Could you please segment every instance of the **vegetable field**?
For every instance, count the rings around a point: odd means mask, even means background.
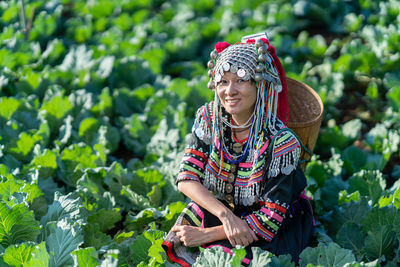
[[[213,93],[207,89],[208,78],[206,64],[214,44],[219,41],[238,42],[242,36],[266,30],[277,51],[288,76],[305,82],[319,93],[325,106],[325,113],[314,155],[306,170],[308,185],[306,193],[312,198],[317,228],[314,244],[302,252],[300,266],[400,266],[400,2],[396,0],[350,0],[344,1],[306,0],[230,0],[7,0],[0,4],[0,266],[172,266],[161,247],[162,240],[185,205],[185,199],[175,186],[174,182],[187,135],[190,131],[196,108],[213,98]],[[203,250],[195,266],[239,266],[245,250],[238,248],[232,256],[215,249]],[[287,255],[277,257],[265,251],[257,250],[251,266],[296,266]]]

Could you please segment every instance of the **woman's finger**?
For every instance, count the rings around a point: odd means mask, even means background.
[[[183,226],[178,225],[174,225],[171,229],[172,232],[177,232],[183,230]]]
[[[235,238],[231,237],[228,237],[228,239],[232,247],[235,247],[237,243],[236,244]]]
[[[174,233],[176,234],[176,236],[180,238],[183,236],[182,232],[178,231]]]
[[[250,231],[250,234],[252,238],[254,241],[258,241],[258,238],[252,229],[248,230]]]
[[[252,236],[248,234],[247,234],[243,236],[243,244],[245,247],[249,245],[254,241]]]
[[[248,246],[249,243],[248,242],[246,238],[242,238],[240,241],[239,245],[244,246],[244,247]]]

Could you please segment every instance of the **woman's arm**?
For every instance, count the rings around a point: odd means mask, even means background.
[[[221,225],[213,227],[203,228],[187,225],[176,225],[170,230],[176,233],[180,240],[185,246],[189,247],[193,247],[198,246],[212,242],[220,240],[227,239],[223,226]]]
[[[193,181],[183,181],[178,184],[178,189],[187,196],[214,215],[221,221],[225,235],[225,237],[220,234],[220,229],[210,230],[215,231],[221,239],[228,239],[233,247],[237,245],[247,246],[254,241],[258,240],[254,232],[250,228],[245,221],[236,216],[234,213],[221,202],[199,182]]]
[[[259,209],[244,217],[250,228],[260,237],[264,239],[268,242],[271,242],[281,226],[286,217],[287,210],[292,202],[297,199],[306,186],[306,179],[298,163],[300,152],[300,144],[292,133],[283,132],[277,138],[275,144],[273,144],[271,158],[271,165],[265,170],[261,195],[264,203]]]
[[[213,194],[209,191],[201,184],[195,181],[185,181],[178,183],[178,190],[180,191],[195,202],[201,206],[207,209],[207,210],[218,218],[225,217],[227,213],[232,212],[224,204],[215,198]]]

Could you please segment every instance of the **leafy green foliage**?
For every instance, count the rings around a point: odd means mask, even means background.
[[[65,220],[63,220],[56,223],[52,223],[48,225],[50,229],[50,233],[46,240],[46,243],[50,252],[50,266],[61,266],[65,264],[72,264],[73,260],[70,253],[78,248],[83,242],[83,235],[82,230],[78,227],[73,226]]]
[[[47,225],[48,223],[61,221],[65,219],[66,220],[70,220],[80,224],[82,224],[86,221],[86,217],[85,212],[82,208],[82,205],[80,199],[73,196],[75,195],[71,193],[68,195],[64,196],[57,192],[56,192],[53,204],[51,204],[48,208],[47,214],[41,218],[41,225]]]
[[[30,261],[32,250],[34,246],[33,244],[24,243],[20,245],[22,246],[9,246],[6,251],[4,255],[4,262],[10,265],[15,266],[21,266],[25,264]]]
[[[233,256],[227,253],[225,253],[221,247],[212,247],[214,248],[207,249],[201,252],[195,264],[194,265],[195,267],[216,266],[222,266],[226,267],[231,266],[231,263],[233,259]]]
[[[97,248],[95,249],[99,249],[103,246],[108,244],[111,240],[110,236],[107,235],[102,232],[98,223],[92,223],[94,224],[89,224],[84,226],[84,240],[85,246],[91,246]]]
[[[213,46],[218,41],[238,42],[243,35],[266,31],[284,66],[287,76],[305,82],[321,96],[325,112],[314,154],[306,169],[308,185],[306,195],[310,196],[316,218],[319,245],[304,250],[300,266],[398,266],[400,261],[400,210],[399,168],[400,121],[399,28],[400,6],[398,1],[323,1],[319,0],[301,1],[278,0],[272,1],[190,1],[115,1],[111,0],[89,1],[44,1],[0,1],[0,265],[25,266],[133,266],[170,266],[160,243],[186,204],[174,183],[195,112],[200,105],[213,99],[213,93],[207,89],[206,63]],[[232,256],[214,248],[202,252],[195,265],[240,266],[245,253],[243,248],[237,248]],[[295,266],[288,255],[277,256],[259,249],[253,249],[254,258],[250,266]],[[26,30],[22,21],[20,2],[24,2]]]
[[[300,254],[301,262],[300,266],[307,266],[307,264],[312,264],[316,266],[343,266],[347,263],[351,263],[356,260],[351,251],[346,249],[340,248],[337,244],[333,243],[329,243],[329,245],[325,245],[320,243],[317,247],[313,248],[307,248]]]
[[[363,170],[358,173],[354,174],[349,180],[349,186],[350,184],[349,191],[352,192],[358,190],[362,196],[368,196],[372,201],[375,205],[377,203],[380,197],[383,193],[385,189],[386,185],[385,181],[382,176],[382,174],[378,171],[365,171]]]
[[[94,267],[98,265],[98,260],[97,262],[98,254],[96,250],[96,249],[92,247],[76,250],[70,253],[73,255],[74,263],[75,266],[83,266]]]
[[[41,244],[37,245],[31,242],[26,242],[18,245],[9,246],[6,250],[3,256],[4,262],[12,266],[30,266],[47,267],[49,262],[49,255],[46,249],[44,241]]]
[[[165,253],[161,246],[162,241],[164,236],[164,232],[152,230],[150,230],[143,233],[142,235],[138,236],[131,246],[132,255],[131,258],[133,264],[139,264],[142,262],[147,263],[153,256],[157,262],[162,263],[163,261],[162,257],[159,253]]]
[[[39,222],[36,221],[32,212],[28,210],[24,203],[18,204],[12,207],[7,206],[4,202],[0,202],[0,244],[4,247],[22,242],[29,241],[35,241],[39,233]]]

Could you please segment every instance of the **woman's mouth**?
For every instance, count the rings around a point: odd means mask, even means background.
[[[238,99],[225,99],[225,102],[230,105],[234,105],[238,103],[240,100]]]

